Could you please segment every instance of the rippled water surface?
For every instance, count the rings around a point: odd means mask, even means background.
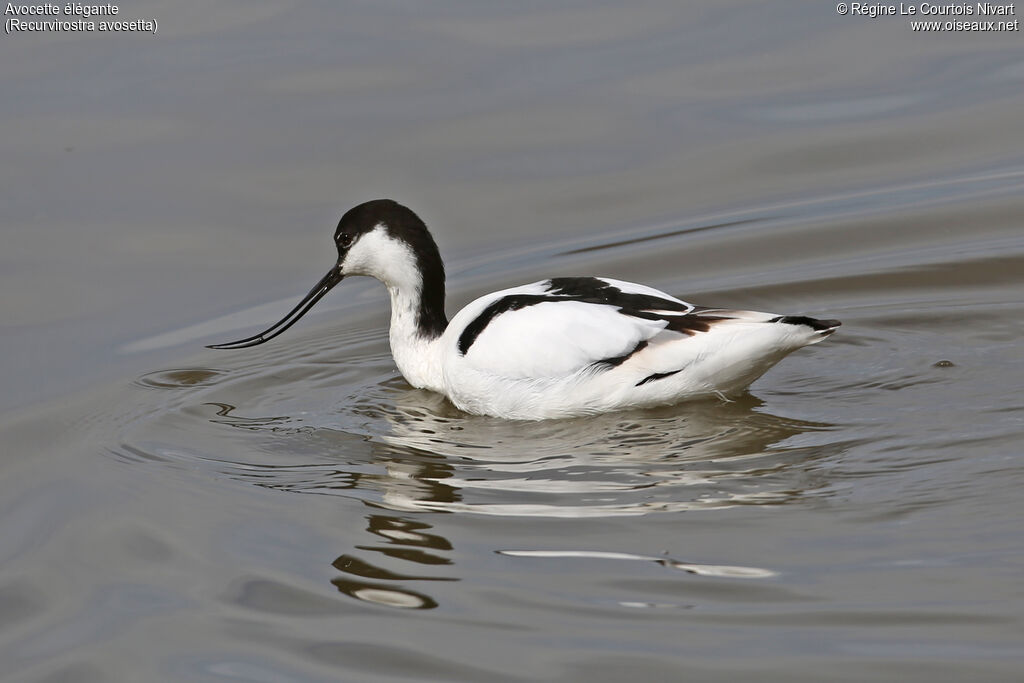
[[[16,681],[227,681],[1018,680],[1024,667],[1024,498],[1024,350],[1024,55],[1019,32],[914,34],[903,18],[843,16],[796,1],[755,9],[743,3],[498,5],[220,4],[217,9],[159,2],[120,11],[161,21],[157,36],[7,35],[0,37],[1,168],[0,369],[0,679]],[[462,414],[437,395],[408,387],[389,358],[385,293],[376,282],[345,281],[304,321],[264,347],[217,352],[202,348],[276,320],[330,266],[332,224],[353,203],[388,194],[413,207],[433,228],[449,268],[449,315],[478,294],[548,276],[594,274],[645,282],[697,303],[839,318],[845,324],[829,341],[794,353],[737,399],[529,424]]]

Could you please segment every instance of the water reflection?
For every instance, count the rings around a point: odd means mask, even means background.
[[[189,467],[204,464],[236,480],[281,491],[349,496],[379,508],[401,511],[457,512],[490,515],[557,517],[603,517],[751,505],[779,505],[804,496],[825,484],[808,464],[841,446],[823,444],[813,436],[833,426],[766,413],[760,400],[748,393],[732,403],[696,402],[658,409],[610,414],[578,419],[525,423],[462,414],[438,395],[409,388],[398,379],[375,380],[355,387],[309,386],[308,375],[292,367],[287,371],[291,384],[274,386],[282,375],[255,377],[243,371],[237,379],[228,373],[178,388],[171,403],[156,406],[124,429],[117,454],[135,461],[154,461]],[[239,396],[239,391],[270,392],[270,396]],[[306,405],[297,405],[295,396],[308,396]],[[318,410],[304,409],[319,401]],[[318,379],[324,368],[315,366]]]
[[[602,518],[727,508],[742,505],[780,505],[799,500],[825,487],[827,481],[813,464],[840,447],[817,435],[832,429],[832,425],[769,414],[760,399],[748,394],[733,402],[696,402],[658,409],[610,414],[581,419],[525,423],[462,414],[440,396],[411,388],[387,371],[388,356],[368,354],[365,366],[331,375],[316,358],[271,366],[254,365],[190,381],[197,373],[165,371],[160,382],[139,382],[154,400],[121,430],[116,456],[135,463],[157,464],[190,473],[207,470],[238,482],[280,492],[340,496],[371,507],[364,528],[371,540],[342,547],[332,564],[337,573],[330,584],[357,601],[401,609],[433,609],[440,603],[430,586],[460,580],[441,513],[544,518]],[[696,576],[724,578],[766,578],[774,575],[771,569],[719,565],[619,552],[617,548],[494,549],[508,558],[576,557],[591,561],[644,560]]]
[[[362,601],[402,608],[429,609],[437,606],[437,602],[431,596],[407,588],[407,582],[432,581],[458,581],[457,577],[422,575],[411,575],[394,572],[345,552],[331,564],[345,575],[332,579],[332,584],[345,594]],[[452,564],[451,560],[438,553],[452,550],[451,543],[442,536],[426,532],[432,527],[426,523],[395,516],[372,514],[367,517],[368,523],[367,531],[383,538],[387,544],[383,546],[358,545],[355,549],[370,552],[375,552],[410,563],[429,567]]]
[[[437,480],[405,459],[390,460],[380,504],[392,509],[444,511],[494,515],[557,517],[604,517],[699,509],[714,509],[746,504],[782,504],[822,485],[807,474],[807,462],[825,454],[821,447],[778,446],[797,435],[830,429],[829,425],[781,417],[758,411],[763,402],[749,394],[730,404],[698,402],[660,409],[610,414],[587,418],[524,424],[497,419],[460,416],[440,398],[423,391],[409,391],[397,396],[392,406],[380,406],[388,423],[378,437],[395,454],[414,452],[445,456],[451,465]],[[428,480],[453,493],[444,498],[422,495],[422,486]],[[790,475],[800,478],[796,486]],[[421,487],[406,484],[415,480]]]
[[[520,550],[498,550],[499,554],[516,557],[545,558],[581,558],[591,560],[615,560],[653,562],[662,566],[700,576],[706,576],[732,578],[767,578],[776,576],[776,572],[770,570],[752,567],[701,564],[676,560],[668,557],[658,557],[638,555],[629,553],[598,551],[521,550]]]

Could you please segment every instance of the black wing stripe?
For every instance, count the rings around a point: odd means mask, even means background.
[[[637,382],[635,386],[640,386],[650,382],[665,378],[679,373],[683,369],[678,369],[680,370],[676,370],[663,373],[654,373],[644,378]]]
[[[682,317],[692,308],[688,305],[653,295],[623,292],[617,287],[598,278],[588,277],[561,277],[547,281],[547,294],[511,294],[491,303],[472,321],[465,328],[460,335],[457,344],[460,354],[465,355],[479,336],[490,323],[501,314],[545,302],[571,301],[592,304],[616,306],[621,314],[649,320],[672,320]]]
[[[669,330],[692,336],[698,333],[708,332],[715,323],[733,319],[725,316],[705,315],[694,315],[673,316],[665,316],[664,319],[668,321],[667,330]]]
[[[620,308],[622,313],[630,315],[643,311],[667,311],[685,313],[692,309],[689,305],[652,295],[624,292],[617,287],[598,278],[588,277],[562,277],[548,280],[548,291],[559,300],[566,299],[588,303],[614,305]]]
[[[557,300],[545,295],[519,294],[505,296],[491,303],[473,320],[469,323],[459,336],[458,348],[461,355],[465,355],[480,334],[494,318],[506,312],[517,310],[546,301]]]
[[[779,323],[808,326],[817,331],[822,331],[834,328],[840,326],[841,322],[837,320],[822,320],[804,316],[779,316],[769,320],[768,323]]]
[[[648,340],[641,340],[633,349],[625,354],[619,356],[603,359],[595,362],[591,365],[598,369],[602,369],[607,370],[619,366],[630,358],[648,346]]]

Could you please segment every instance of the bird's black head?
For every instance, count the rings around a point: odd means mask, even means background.
[[[432,338],[440,335],[448,324],[444,311],[445,283],[444,269],[437,246],[422,220],[410,209],[390,199],[379,199],[363,203],[347,211],[338,223],[334,236],[338,253],[337,262],[292,311],[272,327],[257,335],[231,343],[214,345],[209,348],[242,348],[263,343],[283,332],[291,326],[331,289],[349,275],[366,275],[378,278],[390,287],[403,288],[418,295],[417,327],[422,335]]]
[[[407,243],[415,251],[418,245],[422,245],[425,241],[437,251],[436,247],[424,223],[413,211],[391,199],[376,199],[358,205],[345,212],[339,222],[334,235],[335,242],[341,256],[363,236],[371,232],[378,227],[383,227],[389,236]]]

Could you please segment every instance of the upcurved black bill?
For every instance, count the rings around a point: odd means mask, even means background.
[[[216,349],[234,349],[250,347],[261,344],[277,336],[287,330],[307,312],[329,291],[345,277],[340,272],[340,267],[336,266],[329,271],[286,316],[266,330],[256,335],[243,339],[227,343],[208,345],[207,348]]]

